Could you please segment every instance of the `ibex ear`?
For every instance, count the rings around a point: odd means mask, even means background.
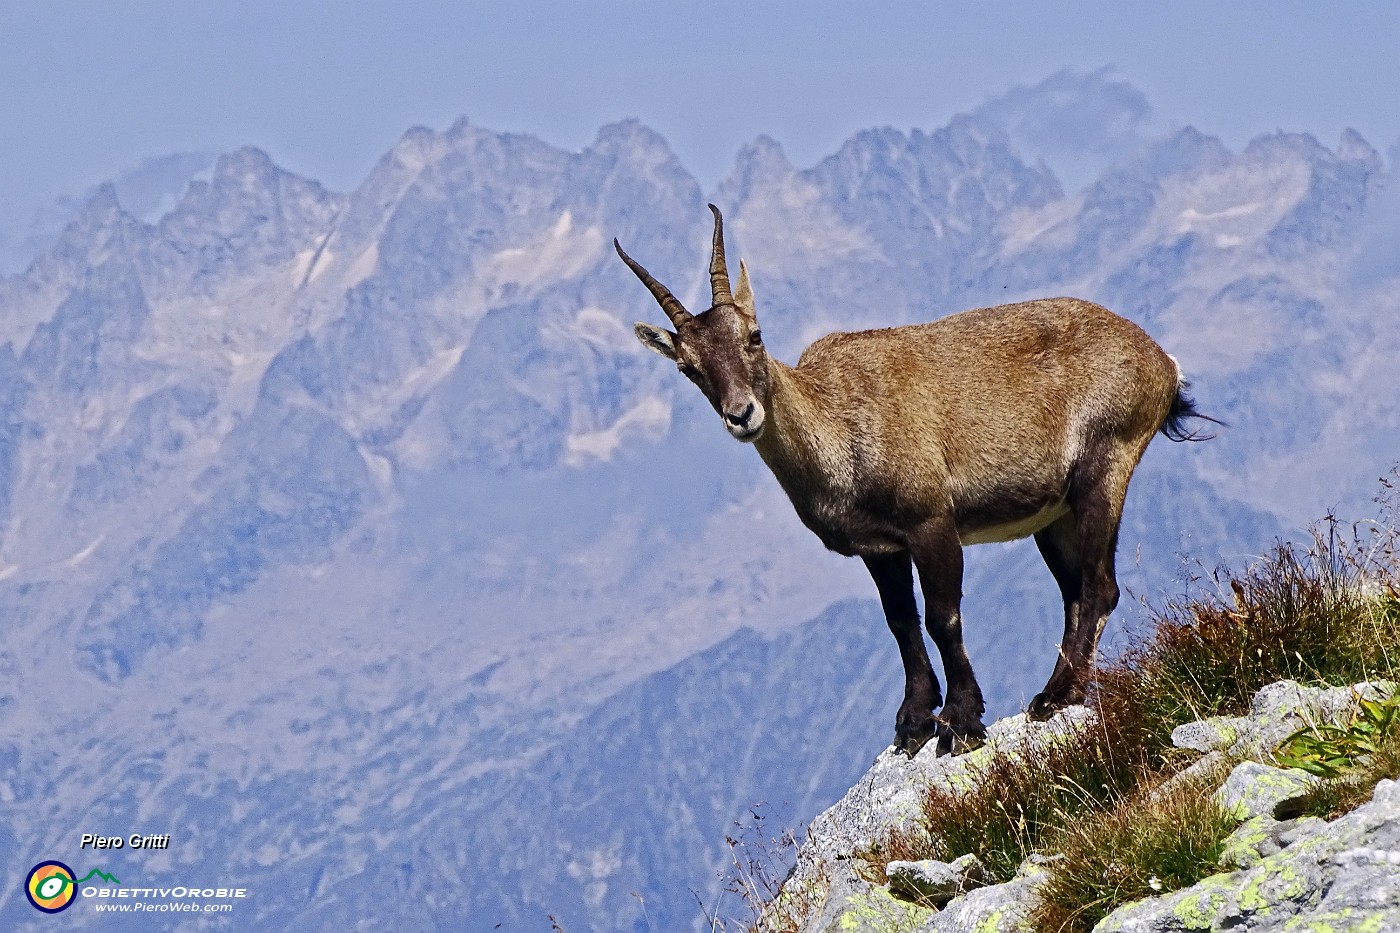
[[[756,312],[751,284],[745,263],[741,258],[739,265],[739,274],[737,286],[734,293],[734,301],[740,310],[751,317],[756,317]]]
[[[674,335],[669,331],[638,321],[634,326],[634,333],[643,346],[673,361],[677,359],[677,354],[674,341]]]

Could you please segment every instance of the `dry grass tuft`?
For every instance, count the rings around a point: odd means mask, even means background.
[[[1001,756],[993,760],[970,789],[933,785],[925,791],[921,823],[909,831],[892,833],[867,855],[869,877],[883,879],[883,866],[893,859],[951,859],[973,852],[999,880],[1009,880],[1028,854],[1044,850],[1061,826],[1134,790],[1148,766],[1139,737],[1145,724],[1120,717],[1099,718],[1074,733],[1036,747],[1023,756]]]
[[[723,876],[725,893],[736,897],[748,917],[743,919],[722,916],[700,904],[708,928],[714,933],[730,930],[769,933],[797,933],[807,918],[825,901],[831,880],[823,873],[804,884],[792,882],[791,870],[796,860],[798,841],[792,829],[773,830],[769,825],[770,811],[766,804],[760,802],[750,809],[746,818],[734,822],[733,833],[725,836],[730,862]]]
[[[1062,854],[1052,865],[1030,920],[1033,929],[1053,933],[1089,930],[1120,904],[1191,885],[1219,871],[1218,861],[1226,838],[1237,823],[1214,802],[1211,792],[1223,773],[1210,779],[1174,782],[1155,791],[1140,790],[1119,800],[1113,808],[1088,814],[1084,819],[1064,823],[1053,836],[1053,847]]]
[[[1143,714],[1159,720],[1167,729],[1205,716],[1246,713],[1253,695],[1263,686],[1282,679],[1339,686],[1382,676],[1400,669],[1400,583],[1395,564],[1379,558],[1394,552],[1368,547],[1356,528],[1348,539],[1338,538],[1335,522],[1329,521],[1307,549],[1281,543],[1268,557],[1238,574],[1216,573],[1217,592],[1188,601],[1170,602],[1159,615],[1154,632],[1143,642],[1131,648],[1099,675],[1117,693],[1132,693],[1120,700],[1144,707]]]

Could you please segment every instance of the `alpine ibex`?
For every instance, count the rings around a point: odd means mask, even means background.
[[[769,356],[761,338],[749,276],[743,261],[732,292],[725,260],[721,212],[710,204],[715,220],[710,269],[712,307],[695,316],[614,240],[618,254],[656,298],[675,331],[637,322],[634,333],[645,346],[669,359],[702,391],[734,438],[754,445],[807,526],[833,552],[861,557],[873,577],[902,657],[907,687],[896,717],[895,744],[911,756],[936,734],[942,747],[973,745],[985,737],[983,697],[963,645],[960,614],[963,545],[1033,536],[1064,597],[1064,634],[1054,672],[1028,709],[1038,719],[1084,699],[1084,679],[1106,620],[1119,598],[1114,566],[1117,533],[1129,480],[1151,438],[1159,431],[1175,440],[1194,439],[1182,423],[1197,414],[1177,364],[1138,326],[1091,302],[1066,297],[967,311],[925,324],[823,336],[805,350],[794,369]],[[949,691],[939,716],[940,687],[922,639],[912,569],[917,567],[930,634],[941,656]]]

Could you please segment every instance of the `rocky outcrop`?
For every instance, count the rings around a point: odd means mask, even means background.
[[[1271,755],[1279,743],[1306,723],[1345,723],[1358,695],[1375,699],[1395,693],[1396,685],[1382,682],[1323,690],[1285,680],[1258,692],[1248,716],[1209,718],[1180,727],[1172,735],[1176,746],[1201,752],[1203,758],[1187,771],[1224,773],[1227,762],[1236,762],[1215,793],[1215,800],[1241,823],[1223,847],[1220,872],[1191,887],[1122,906],[1096,926],[1095,933],[1178,933],[1201,930],[1400,930],[1400,781],[1380,780],[1370,801],[1332,822],[1315,817],[1275,818],[1320,781],[1302,770],[1279,768]],[[957,758],[937,757],[930,749],[909,760],[888,749],[839,803],[813,821],[788,885],[807,891],[829,882],[829,892],[801,927],[802,933],[866,931],[873,933],[975,933],[1029,929],[1027,917],[1040,883],[1058,856],[1032,855],[1009,882],[996,884],[971,855],[951,861],[891,862],[886,885],[870,881],[859,856],[897,826],[907,831],[916,817],[922,790],[933,782],[956,788],[970,786],[994,756],[1029,754],[1090,721],[1087,709],[1072,708],[1041,724],[1017,715],[993,725],[985,747]]]
[[[1400,931],[1400,782],[1385,779],[1376,786],[1372,801],[1331,822],[1310,818],[1280,822],[1264,814],[1247,821],[1231,838],[1225,858],[1254,857],[1253,867],[1211,877],[1189,888],[1120,907],[1095,928],[1095,933],[1172,933],[1201,930],[1271,931],[1275,930]]]
[[[933,744],[911,759],[891,748],[880,755],[862,780],[839,801],[812,822],[787,886],[807,892],[817,885],[829,882],[831,892],[802,928],[805,933],[823,933],[827,931],[996,930],[1007,928],[1021,917],[1044,867],[1036,859],[1024,866],[1012,882],[986,886],[987,877],[966,863],[917,862],[894,868],[899,881],[891,885],[874,884],[859,877],[860,856],[897,827],[907,827],[917,819],[924,789],[934,783],[957,789],[971,787],[998,756],[1020,756],[1069,735],[1089,721],[1089,710],[1072,706],[1044,723],[1032,722],[1023,714],[1001,720],[989,727],[987,744],[963,756],[937,757]],[[929,906],[940,898],[909,898],[905,879],[915,873],[928,877],[954,877],[965,892],[949,899],[941,912]]]

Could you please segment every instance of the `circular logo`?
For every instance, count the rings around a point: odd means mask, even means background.
[[[26,896],[33,907],[47,913],[58,913],[70,906],[77,896],[74,872],[68,865],[55,860],[47,860],[34,866],[27,875],[25,886]]]

